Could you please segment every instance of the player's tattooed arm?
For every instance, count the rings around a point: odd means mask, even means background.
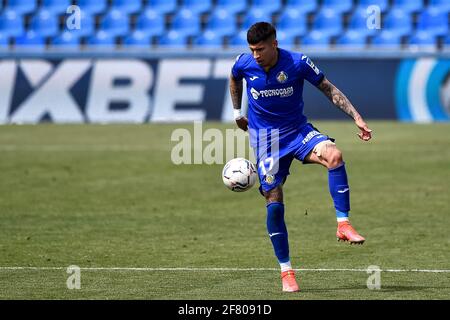
[[[241,105],[242,101],[243,85],[243,81],[241,80],[236,80],[231,74],[230,79],[230,93],[233,106],[233,107],[235,111],[235,116],[234,116],[236,123],[241,130],[247,131],[248,129],[248,121],[246,117],[240,114]]]
[[[357,111],[346,96],[335,86],[327,79],[325,77],[320,84],[319,88],[328,98],[331,102],[345,113],[351,117],[356,121],[356,120],[361,118],[360,114]]]
[[[323,78],[322,82],[319,84],[318,88],[328,97],[331,102],[345,113],[354,119],[355,123],[360,130],[358,135],[362,140],[367,141],[371,139],[371,134],[372,130],[368,128],[367,124],[365,122],[361,116],[346,96],[327,79]]]
[[[230,91],[233,107],[235,109],[241,109],[242,98],[243,88],[243,81],[241,80],[239,81],[234,78],[232,74],[230,77]]]

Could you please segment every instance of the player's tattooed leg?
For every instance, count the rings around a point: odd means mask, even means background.
[[[283,202],[283,194],[282,187],[283,186],[279,185],[278,186],[271,190],[266,192],[266,191],[263,192],[265,199],[266,197],[267,204],[274,202],[284,203]]]

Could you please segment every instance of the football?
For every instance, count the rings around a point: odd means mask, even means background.
[[[257,179],[257,174],[256,169],[254,164],[248,160],[243,158],[234,158],[226,163],[223,169],[222,174],[222,178],[224,183],[226,187],[233,191],[237,192],[241,192],[249,190],[255,183]]]

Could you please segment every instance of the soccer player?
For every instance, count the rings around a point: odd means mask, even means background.
[[[258,22],[250,27],[247,33],[247,41],[252,54],[242,54],[237,57],[230,76],[230,90],[234,111],[234,117],[238,127],[250,133],[250,142],[256,154],[261,193],[266,198],[267,220],[267,230],[281,268],[282,290],[288,292],[294,292],[299,290],[290,261],[287,229],[284,220],[283,185],[289,173],[289,168],[294,158],[303,162],[320,164],[328,169],[329,190],[334,203],[338,225],[336,234],[338,239],[361,245],[366,240],[354,230],[349,221],[350,199],[346,170],[341,151],[336,146],[333,139],[321,133],[309,123],[303,112],[304,103],[302,98],[303,84],[305,79],[322,91],[334,105],[352,118],[359,129],[358,137],[364,141],[370,140],[372,131],[345,95],[331,83],[306,55],[285,50],[278,47],[275,28],[267,22]],[[247,117],[240,113],[244,78],[247,83],[247,92],[249,104]]]

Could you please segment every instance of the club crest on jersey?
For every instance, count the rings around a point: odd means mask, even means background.
[[[277,75],[276,77],[278,82],[281,83],[283,83],[287,81],[288,77],[288,76],[284,71],[280,71]]]
[[[275,180],[275,179],[274,175],[268,174],[265,177],[265,182],[270,185],[271,184],[273,184]]]

